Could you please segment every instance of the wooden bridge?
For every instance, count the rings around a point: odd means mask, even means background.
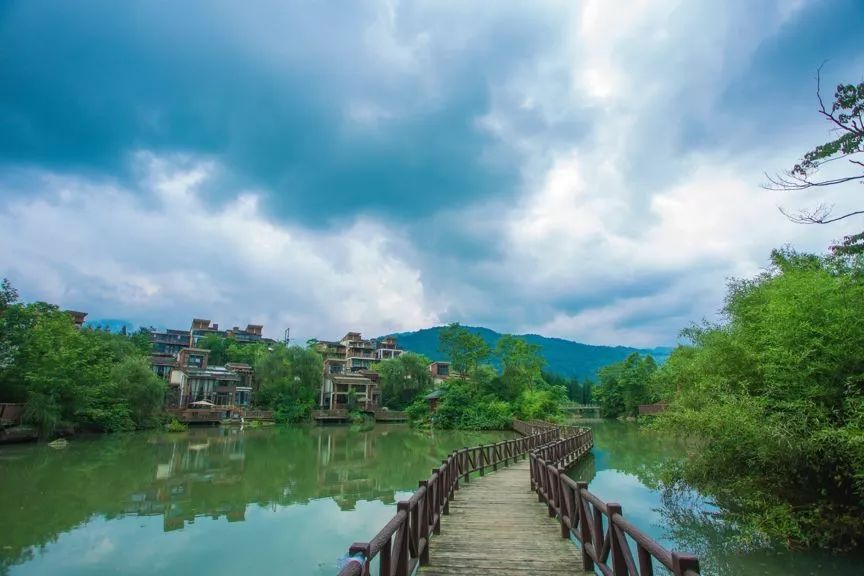
[[[601,415],[601,406],[594,404],[584,404],[568,403],[563,406],[563,411],[570,413],[577,414],[581,417],[583,417],[587,414],[591,414],[598,419]]]
[[[565,472],[593,447],[593,435],[590,429],[551,425],[545,422],[512,422],[520,438],[453,451],[407,501],[398,502],[396,515],[368,542],[353,543],[338,576],[401,576],[417,573],[430,576],[494,574],[568,575],[599,572],[607,576],[652,576],[660,565],[676,576],[698,576],[699,564],[695,557],[667,551],[623,517],[621,504],[605,503],[588,491],[586,483],[571,480]]]

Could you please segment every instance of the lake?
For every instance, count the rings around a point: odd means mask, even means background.
[[[141,433],[74,439],[63,450],[35,444],[0,447],[0,575],[167,575],[199,573],[211,576],[245,574],[334,575],[338,559],[353,541],[370,539],[395,512],[396,501],[407,498],[417,485],[453,449],[512,437],[511,433],[421,432],[404,425],[379,425],[368,431],[347,427],[205,428],[179,434]],[[571,475],[590,481],[590,489],[602,498],[621,502],[626,517],[668,546],[699,553],[708,574],[786,574],[861,573],[849,558],[774,552],[744,553],[728,545],[728,529],[700,512],[711,508],[695,494],[681,502],[651,488],[656,468],[664,459],[681,457],[681,443],[641,431],[634,423],[590,423],[595,430],[595,450]]]

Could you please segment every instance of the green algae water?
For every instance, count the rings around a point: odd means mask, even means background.
[[[35,444],[0,447],[0,574],[7,575],[260,575],[334,575],[338,559],[353,541],[369,540],[395,513],[395,502],[406,498],[452,449],[511,438],[509,433],[421,432],[402,425],[379,425],[368,431],[347,427],[205,428],[180,434],[142,433],[75,439],[63,450]],[[595,434],[595,449],[570,475],[590,481],[590,489],[603,499],[621,502],[626,517],[667,547],[698,554],[705,574],[791,576],[864,573],[862,559],[822,554],[792,554],[783,550],[748,550],[736,544],[735,530],[718,519],[715,508],[697,493],[665,494],[655,482],[662,462],[682,456],[684,447],[677,439],[646,432],[632,423],[590,422]]]
[[[571,477],[589,482],[589,490],[605,501],[621,503],[624,517],[667,548],[696,554],[700,559],[702,574],[724,576],[750,575],[773,576],[811,576],[830,574],[856,575],[864,573],[864,558],[860,555],[845,556],[814,552],[790,552],[781,547],[771,548],[748,546],[739,530],[723,521],[721,512],[706,498],[692,490],[663,491],[658,476],[664,462],[681,458],[685,452],[684,442],[679,438],[642,429],[635,423],[611,421],[586,421],[578,424],[593,428],[595,445],[591,453],[569,472]]]
[[[370,539],[394,515],[396,502],[407,497],[453,449],[512,437],[512,433],[421,432],[402,425],[379,425],[368,431],[339,427],[205,428],[180,434],[140,433],[71,440],[66,448],[59,451],[45,445],[0,446],[0,575],[142,575],[335,574],[338,559],[354,541]]]

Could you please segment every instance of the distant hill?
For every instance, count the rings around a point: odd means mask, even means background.
[[[665,361],[672,349],[667,347],[662,347],[651,349],[642,349],[620,346],[594,346],[558,338],[549,338],[534,334],[517,335],[527,342],[540,345],[544,357],[547,363],[545,370],[562,376],[594,379],[599,368],[622,360],[632,353],[651,354],[659,364]],[[435,327],[412,332],[392,334],[396,338],[400,348],[424,355],[434,360],[444,360],[438,348],[439,336],[442,327]],[[502,335],[488,328],[464,326],[468,330],[481,336],[493,349]]]
[[[105,330],[115,333],[121,333],[124,329],[130,334],[134,332],[137,328],[134,324],[126,320],[106,318],[107,319],[102,319],[86,320],[84,325],[89,328]]]

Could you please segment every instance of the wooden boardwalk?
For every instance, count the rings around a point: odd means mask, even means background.
[[[524,460],[505,468],[499,465],[498,472],[491,472],[485,476],[472,478],[470,483],[462,483],[449,505],[449,515],[441,516],[441,533],[432,537],[429,564],[420,567],[419,574],[430,576],[500,574],[549,576],[586,574],[583,569],[579,551],[574,543],[561,537],[560,522],[549,517],[547,505],[538,502],[537,494],[531,490],[528,460]]]

